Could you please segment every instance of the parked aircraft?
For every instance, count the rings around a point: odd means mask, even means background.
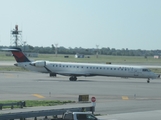
[[[2,49],[5,50],[11,51],[17,62],[15,65],[21,67],[22,67],[30,71],[34,71],[44,73],[50,73],[50,75],[54,75],[58,74],[66,76],[70,76],[69,80],[72,81],[76,81],[78,76],[106,76],[119,77],[138,78],[145,78],[147,79],[147,83],[149,83],[151,78],[152,79],[158,78],[161,76],[155,73],[154,73],[148,69],[143,67],[137,66],[118,65],[106,64],[101,64],[83,63],[79,63],[63,62],[59,62],[43,61],[45,60],[39,61],[30,61],[21,50],[20,48],[11,48],[7,49]]]

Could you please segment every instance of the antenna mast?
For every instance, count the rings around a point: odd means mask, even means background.
[[[11,47],[12,45],[18,47],[18,45],[22,45],[22,31],[19,31],[18,29],[18,25],[15,25],[15,29],[11,30],[10,43]]]

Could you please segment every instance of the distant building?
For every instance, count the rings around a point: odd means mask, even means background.
[[[38,57],[38,53],[26,53],[24,54],[28,57]]]
[[[84,55],[80,54],[77,53],[75,56],[75,58],[84,58]]]
[[[159,59],[161,57],[157,55],[156,56],[155,54],[154,59]]]

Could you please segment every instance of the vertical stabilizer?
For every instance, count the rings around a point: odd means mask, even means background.
[[[20,48],[7,48],[9,49],[4,49],[2,50],[11,51],[14,57],[17,62],[30,62],[30,61],[25,55]]]

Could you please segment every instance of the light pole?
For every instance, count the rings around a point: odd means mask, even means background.
[[[55,44],[55,54],[57,58],[57,50],[58,44]]]
[[[98,49],[99,45],[96,45],[96,58],[98,58]]]

